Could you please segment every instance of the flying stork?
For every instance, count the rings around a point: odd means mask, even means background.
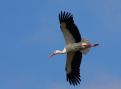
[[[81,79],[80,78],[80,66],[82,58],[82,54],[86,54],[89,50],[91,47],[95,47],[99,45],[100,44],[92,44],[86,39],[82,39],[78,29],[76,25],[74,24],[73,15],[71,13],[63,11],[65,12],[62,12],[62,10],[60,14],[59,12],[59,17],[60,27],[65,39],[66,45],[63,50],[56,50],[52,53],[50,57],[55,55],[58,54],[67,54],[67,58],[65,67],[67,80],[70,84],[71,85],[75,85],[73,86],[80,84]]]

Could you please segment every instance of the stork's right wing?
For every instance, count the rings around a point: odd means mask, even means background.
[[[72,43],[76,43],[81,41],[81,36],[77,27],[74,23],[73,19],[73,15],[72,17],[71,13],[65,12],[66,11],[62,12],[61,10],[61,13],[59,15],[60,26],[61,30],[63,33],[66,43],[67,44]]]
[[[81,79],[80,78],[80,66],[82,57],[82,53],[79,51],[75,52],[73,52],[67,53],[67,57],[66,68],[66,76],[67,74],[66,78],[67,76],[67,81],[69,81],[70,85],[73,84],[74,86],[80,84]]]

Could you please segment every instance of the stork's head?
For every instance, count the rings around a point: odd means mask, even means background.
[[[49,57],[51,58],[53,56],[57,54],[59,54],[59,50],[55,50]]]
[[[66,53],[66,49],[65,48],[62,50],[56,50],[49,56],[51,57],[57,54],[65,54]]]

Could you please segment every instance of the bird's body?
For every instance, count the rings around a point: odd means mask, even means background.
[[[74,52],[79,51],[83,53],[81,54],[83,54],[87,53],[90,47],[87,47],[87,48],[81,45],[84,45],[82,44],[89,45],[90,45],[89,41],[87,39],[83,39],[81,42],[75,43],[70,44],[66,45],[65,50],[66,48],[66,52]]]
[[[75,85],[73,86],[80,84],[81,79],[80,78],[80,66],[82,58],[82,54],[86,54],[92,46],[93,47],[94,47],[98,45],[99,44],[92,44],[86,39],[82,39],[78,29],[76,25],[74,24],[73,15],[72,17],[71,13],[65,12],[66,11],[62,12],[59,15],[59,17],[60,27],[65,39],[66,45],[63,50],[57,50],[53,52],[51,56],[58,54],[67,54],[67,58],[65,66],[67,81],[69,81],[69,83]]]

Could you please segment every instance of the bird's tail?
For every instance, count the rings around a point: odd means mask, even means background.
[[[82,54],[87,54],[90,50],[90,48],[85,48],[87,49],[83,49],[81,50]],[[83,42],[87,44],[90,44],[89,40],[84,38],[83,38],[81,42],[83,43]]]

